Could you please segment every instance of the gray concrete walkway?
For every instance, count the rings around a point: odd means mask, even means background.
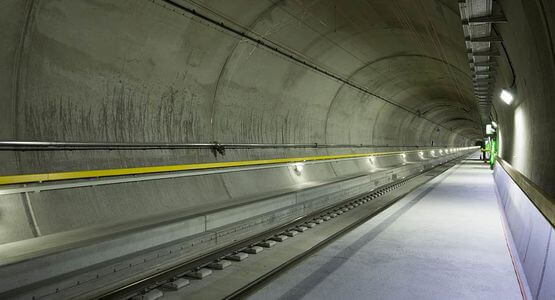
[[[494,190],[493,178],[487,165],[475,160],[466,160],[408,195],[379,215],[324,248],[283,274],[253,295],[252,299],[495,299],[522,299],[515,273],[507,246],[500,211]]]

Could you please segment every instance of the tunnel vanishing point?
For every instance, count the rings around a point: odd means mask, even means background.
[[[555,144],[555,0],[0,0],[0,257],[0,299],[536,299],[555,299],[555,159],[551,158]]]

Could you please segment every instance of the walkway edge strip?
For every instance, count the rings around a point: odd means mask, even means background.
[[[408,151],[378,152],[374,153],[334,155],[317,156],[290,158],[285,158],[258,160],[202,163],[175,165],[128,168],[91,170],[64,172],[47,173],[0,176],[0,185],[53,181],[104,177],[145,174],[171,172],[180,171],[188,171],[212,169],[249,166],[290,163],[299,163],[311,161],[323,161],[350,158],[357,158],[375,156],[397,155],[407,153],[421,152],[423,150],[410,150]],[[460,148],[462,151],[472,147]]]

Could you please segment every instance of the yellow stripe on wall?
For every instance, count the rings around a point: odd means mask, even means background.
[[[424,151],[422,150],[413,150],[409,151],[381,152],[376,153],[333,155],[304,157],[241,161],[219,162],[161,166],[113,169],[93,170],[77,171],[36,174],[16,175],[0,176],[0,185],[61,180],[80,179],[102,177],[143,174],[169,172],[198,170],[247,166],[302,162],[307,161],[327,160],[371,156],[393,155],[397,154]]]

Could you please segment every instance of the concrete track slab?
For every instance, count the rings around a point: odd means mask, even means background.
[[[379,215],[317,252],[312,256],[285,272],[252,295],[251,299],[470,299],[522,299],[507,245],[501,219],[502,215],[497,203],[492,176],[488,166],[476,160],[466,161],[417,189]]]
[[[256,255],[250,256],[247,261],[234,264],[224,270],[215,272],[211,276],[204,279],[191,281],[191,285],[178,291],[164,290],[164,299],[224,299],[241,288],[249,284],[275,269],[314,247],[342,229],[358,221],[376,213],[383,207],[388,205],[431,179],[431,177],[439,174],[452,167],[450,163],[416,177],[406,182],[403,188],[394,190],[363,205],[356,209],[349,210],[343,214],[309,230],[303,233],[299,233],[297,238],[290,238],[280,243],[270,240],[266,242],[273,242],[274,246]]]

